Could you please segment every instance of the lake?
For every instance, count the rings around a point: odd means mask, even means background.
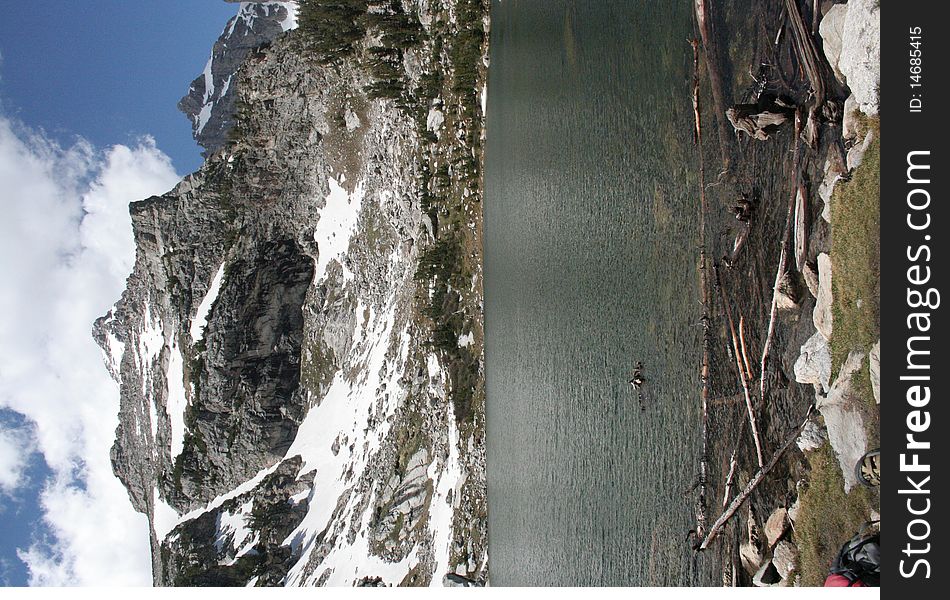
[[[484,218],[486,366],[490,568],[492,585],[718,585],[720,568],[714,556],[697,557],[684,539],[696,522],[692,496],[683,495],[697,479],[700,450],[700,296],[698,276],[698,160],[692,140],[692,53],[687,41],[695,34],[691,1],[514,1],[493,2],[488,93]],[[644,363],[643,410],[629,381],[636,361]]]

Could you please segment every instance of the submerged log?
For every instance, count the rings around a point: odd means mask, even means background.
[[[813,103],[810,108],[805,128],[805,140],[811,149],[816,149],[818,136],[818,117],[826,99],[826,88],[820,65],[821,60],[819,51],[799,9],[797,0],[784,0],[786,11],[792,33],[793,47],[812,88],[813,98]]]
[[[795,196],[795,243],[794,245],[796,269],[801,272],[807,259],[807,253],[809,229],[809,221],[808,198],[807,193],[803,184],[799,183]]]

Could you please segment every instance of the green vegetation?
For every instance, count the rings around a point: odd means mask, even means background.
[[[356,43],[363,38],[366,32],[362,19],[366,12],[368,4],[367,0],[301,0],[298,4],[299,8],[298,15],[299,30],[305,37],[310,49],[321,64],[332,64],[340,61],[353,53]]]
[[[880,336],[880,165],[879,120],[862,119],[861,140],[867,131],[873,132],[873,140],[850,181],[840,183],[835,189],[831,207],[832,236],[833,332],[831,343],[833,372],[837,373],[851,351],[857,349],[867,352]],[[840,466],[830,445],[826,445],[808,456],[810,471],[808,487],[801,497],[801,512],[796,525],[796,536],[800,552],[799,569],[802,585],[822,586],[831,563],[844,542],[851,538],[868,519],[875,502],[873,493],[859,486],[846,495]],[[853,379],[856,393],[866,399],[866,422],[870,445],[875,445],[879,438],[879,417],[872,393],[869,372],[866,365]]]
[[[865,129],[873,133],[873,140],[866,152],[862,163],[855,171],[851,180],[840,184],[836,187],[831,206],[833,285],[833,333],[831,341],[833,372],[837,372],[852,349],[860,349],[866,352],[880,337],[880,130],[878,119],[863,121]]]
[[[805,586],[821,586],[835,557],[843,544],[853,536],[868,519],[872,505],[872,495],[870,491],[857,486],[846,495],[843,490],[843,480],[838,462],[830,445],[826,442],[823,446],[808,456],[811,469],[808,487],[801,497],[801,510],[795,525],[795,534],[800,552],[798,571],[801,577],[801,584]]]

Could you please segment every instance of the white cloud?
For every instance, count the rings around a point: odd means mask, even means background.
[[[109,453],[117,423],[118,390],[103,365],[101,352],[91,337],[91,324],[119,298],[133,263],[134,251],[128,209],[129,202],[168,191],[179,179],[169,160],[148,137],[132,148],[118,145],[100,152],[82,139],[66,150],[39,133],[19,126],[0,114],[0,278],[0,315],[0,405],[25,415],[33,422],[36,445],[54,474],[41,495],[45,521],[54,538],[19,553],[30,569],[32,585],[148,584],[151,580],[147,520],[133,511],[124,488],[112,474]]]

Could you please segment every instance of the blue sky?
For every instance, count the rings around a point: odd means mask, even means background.
[[[157,147],[170,156],[179,173],[189,173],[201,165],[200,150],[192,139],[189,120],[175,108],[178,100],[187,92],[190,82],[202,72],[213,44],[227,20],[237,12],[237,5],[218,0],[42,0],[15,4],[15,10],[5,9],[0,24],[0,95],[7,114],[64,141],[78,134],[98,146],[133,142],[136,137],[148,133],[155,138]]]
[[[5,216],[0,225],[0,274],[7,284],[0,291],[0,306],[7,318],[0,325],[0,585],[101,583],[103,574],[116,575],[105,583],[138,583],[148,576],[145,519],[131,512],[124,490],[111,475],[108,456],[118,397],[89,334],[91,322],[117,299],[133,259],[127,202],[168,190],[180,175],[193,171],[201,164],[200,149],[192,139],[190,123],[175,105],[204,67],[214,41],[239,6],[218,0],[41,0],[7,6],[0,22],[0,206]],[[22,559],[26,551],[33,577]]]

